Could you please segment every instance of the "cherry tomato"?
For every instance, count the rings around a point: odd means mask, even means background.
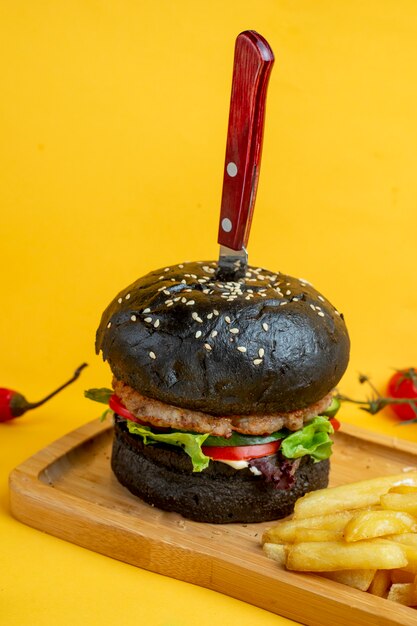
[[[145,424],[141,421],[128,410],[118,397],[117,395],[113,394],[109,400],[109,405],[112,410],[116,413],[122,417],[140,424]]]
[[[391,404],[390,407],[397,417],[401,420],[411,420],[417,418],[417,372],[415,368],[410,368],[407,370],[401,370],[396,372],[390,379],[388,383],[387,392],[388,396],[392,398],[403,399],[416,399],[415,410],[409,403],[399,404]]]
[[[338,431],[340,429],[341,425],[340,421],[337,419],[333,417],[334,418],[330,418],[329,421],[332,426],[334,430],[334,431]]]
[[[215,460],[249,460],[253,458],[258,458],[274,454],[279,449],[281,441],[277,440],[268,443],[245,446],[202,446],[202,450],[205,455]]]

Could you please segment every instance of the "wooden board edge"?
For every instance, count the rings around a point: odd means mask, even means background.
[[[404,452],[417,456],[417,443],[413,442],[397,437],[390,436],[375,432],[365,428],[343,422],[342,421],[341,429],[336,434],[336,436],[341,436],[345,435],[363,441]]]

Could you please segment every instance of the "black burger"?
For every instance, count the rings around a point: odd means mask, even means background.
[[[113,374],[113,389],[110,402],[115,417],[112,468],[119,482],[147,503],[201,522],[259,522],[281,518],[292,512],[295,500],[309,491],[327,486],[333,430],[330,419],[336,408],[332,392],[346,369],[349,356],[349,339],[343,317],[326,298],[316,291],[307,281],[260,268],[248,267],[244,277],[232,283],[216,279],[217,262],[188,262],[151,272],[120,292],[104,312],[97,334],[96,349],[109,364]]]

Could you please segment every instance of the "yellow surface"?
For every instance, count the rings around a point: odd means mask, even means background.
[[[417,365],[417,299],[415,257],[417,185],[416,166],[417,138],[417,6],[413,0],[319,1],[244,0],[226,2],[103,0],[2,1],[0,9],[0,127],[0,177],[2,297],[0,324],[0,385],[16,388],[34,400],[62,381],[85,359],[91,364],[81,382],[42,408],[13,423],[0,426],[1,500],[0,617],[9,626],[91,624],[170,626],[212,625],[214,621],[263,626],[289,623],[284,619],[218,594],[122,564],[45,535],[13,521],[8,511],[7,477],[10,470],[29,455],[98,414],[97,406],[82,398],[83,388],[110,384],[108,369],[93,353],[93,338],[101,312],[117,291],[148,270],[187,259],[215,258],[234,40],[239,31],[253,27],[268,39],[277,57],[270,81],[261,178],[249,249],[251,263],[309,279],[344,312],[352,338],[352,359],[340,390],[363,398],[367,393],[356,382],[358,371],[370,374],[381,389],[394,368]],[[417,425],[399,427],[388,413],[371,418],[353,406],[343,408],[343,420],[417,442]]]

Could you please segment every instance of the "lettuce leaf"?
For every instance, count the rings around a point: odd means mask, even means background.
[[[110,398],[114,393],[111,389],[105,388],[92,388],[84,391],[84,396],[89,399],[101,403],[108,404]]]
[[[126,419],[128,429],[131,434],[140,435],[143,439],[144,444],[164,443],[181,447],[189,456],[193,465],[193,471],[199,472],[208,467],[210,460],[202,451],[201,447],[209,435],[207,434],[194,434],[185,432],[159,433],[153,433],[150,428]]]
[[[310,456],[317,462],[329,458],[331,454],[331,448],[333,443],[329,436],[334,430],[328,419],[322,416],[317,416],[306,424],[302,429],[291,434],[283,440],[280,450],[283,455],[288,458],[299,458],[306,455]]]

